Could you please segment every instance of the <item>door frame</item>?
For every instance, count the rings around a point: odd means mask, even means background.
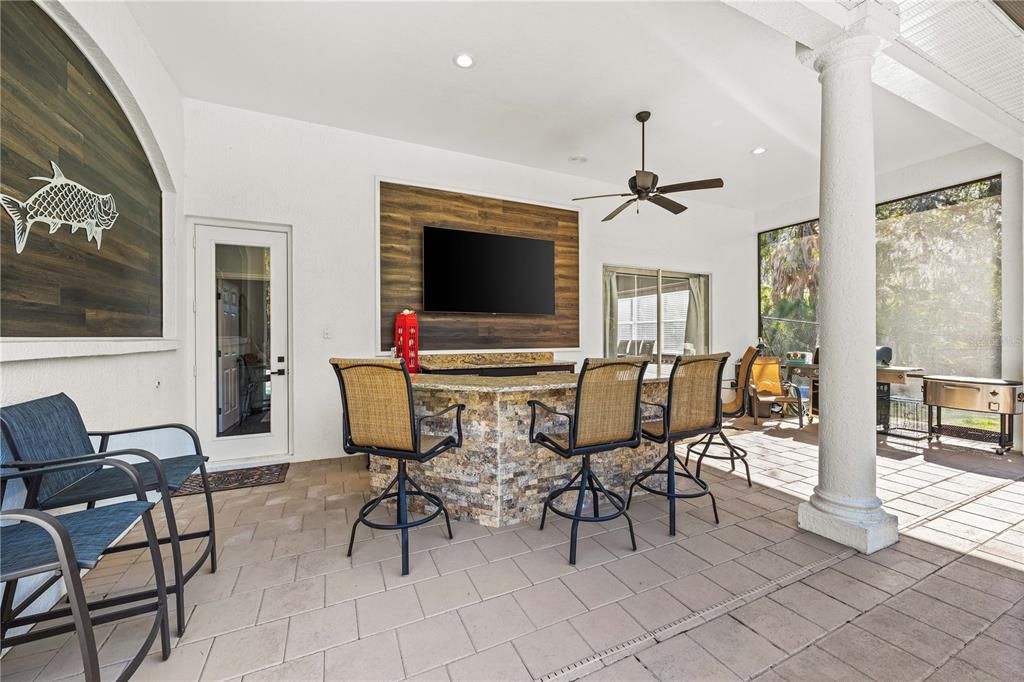
[[[186,414],[190,414],[193,426],[199,427],[199,405],[198,356],[200,344],[197,316],[197,240],[198,226],[202,225],[221,228],[231,228],[245,230],[258,230],[285,234],[287,250],[287,297],[288,308],[286,319],[289,356],[293,359],[288,361],[289,389],[286,403],[288,410],[286,452],[274,455],[238,458],[219,462],[211,461],[209,467],[213,471],[257,464],[262,465],[289,462],[294,459],[295,425],[295,341],[294,318],[294,267],[292,228],[291,224],[220,218],[197,215],[186,215],[186,234],[191,244],[187,257],[186,281],[187,299],[192,310],[185,314],[188,328],[182,336],[189,341],[185,344],[187,349],[186,368],[191,366],[191,389],[186,396]]]

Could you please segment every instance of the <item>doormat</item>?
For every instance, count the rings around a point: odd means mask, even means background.
[[[227,470],[208,473],[211,492],[275,484],[284,482],[289,467],[288,463]],[[192,495],[204,492],[202,478],[199,472],[191,475],[186,479],[178,490],[172,493],[172,497]]]

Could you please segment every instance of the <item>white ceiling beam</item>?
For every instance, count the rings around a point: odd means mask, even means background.
[[[857,28],[874,32],[885,40],[882,54],[876,62],[873,71],[873,81],[879,86],[1017,158],[1024,158],[1024,125],[979,94],[949,75],[898,40],[898,13],[894,3],[877,0],[864,0],[850,9],[835,0],[791,0],[787,2],[765,2],[753,0],[722,0],[727,4],[793,39],[798,45],[798,53],[822,47],[841,33]]]

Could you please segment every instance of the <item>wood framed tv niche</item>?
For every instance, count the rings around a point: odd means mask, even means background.
[[[575,348],[579,346],[579,250],[578,211],[470,194],[382,181],[379,185],[379,247],[380,309],[379,350],[386,351],[393,347],[394,316],[406,307],[416,310],[420,319],[420,350],[484,350],[530,348]],[[423,230],[425,226],[554,241],[554,315],[533,315],[474,313],[423,313]]]

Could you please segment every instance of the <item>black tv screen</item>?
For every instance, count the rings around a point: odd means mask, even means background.
[[[428,312],[554,315],[554,241],[515,237],[426,226],[423,235],[423,268],[424,310]]]

